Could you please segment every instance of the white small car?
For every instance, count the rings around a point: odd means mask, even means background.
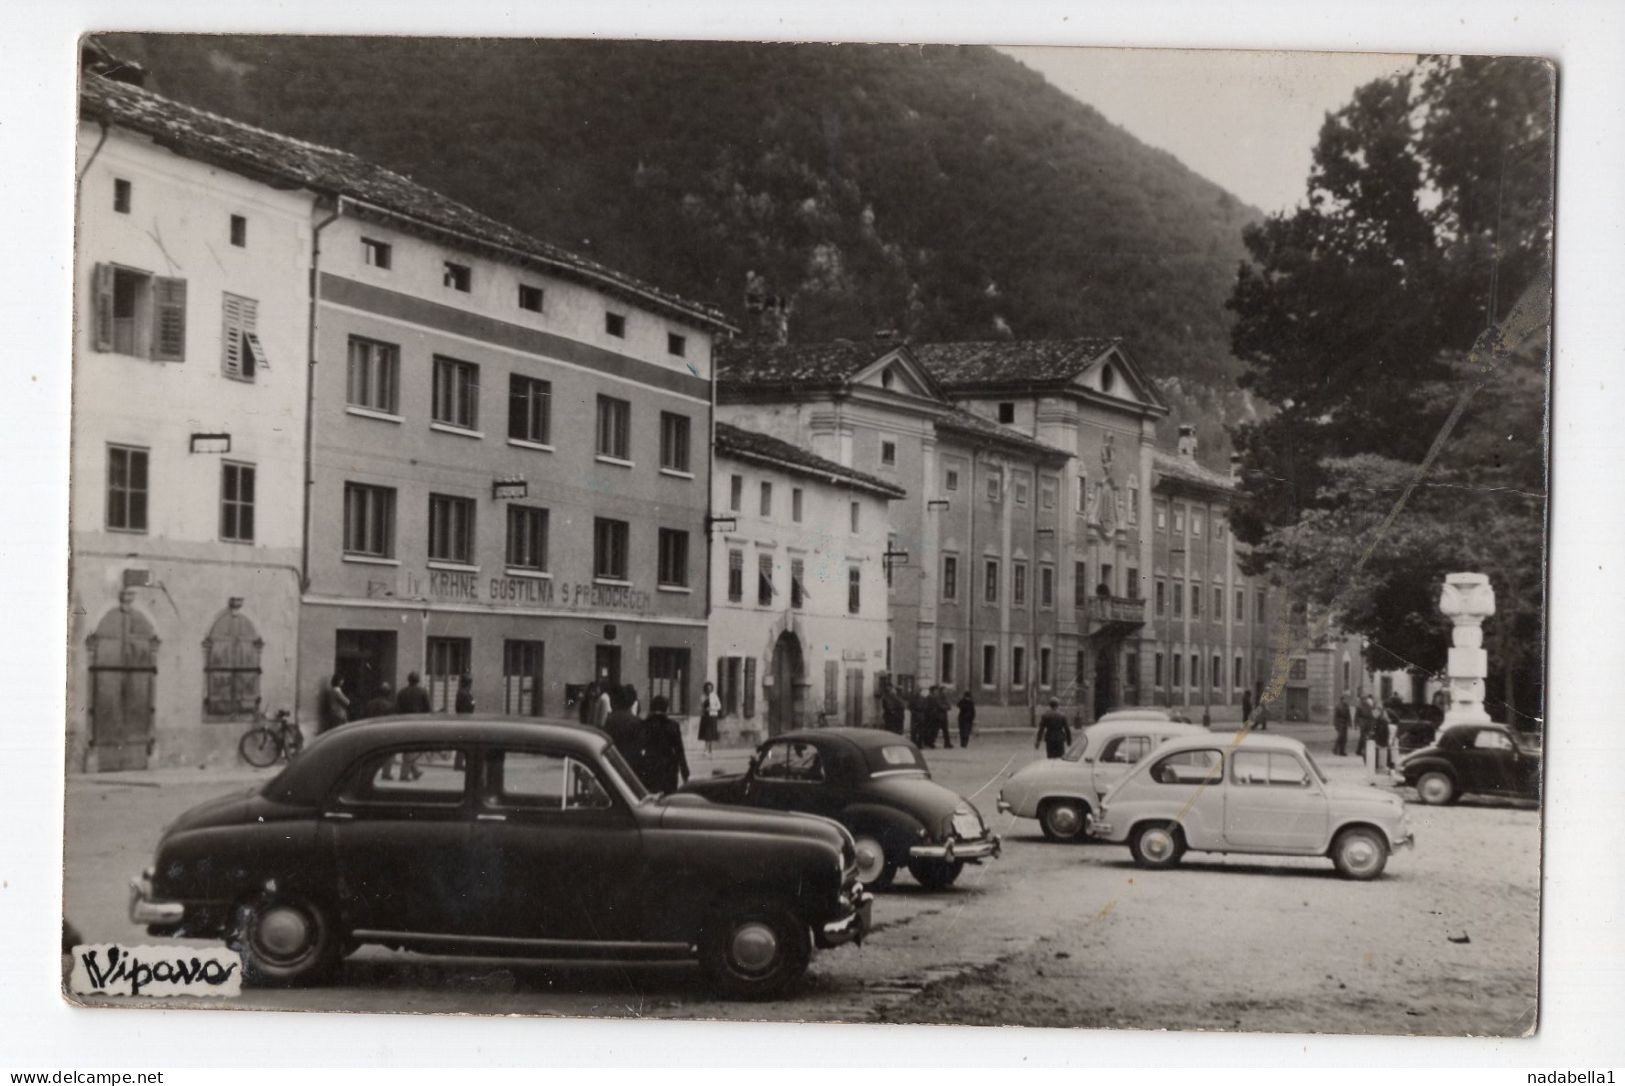
[[[1242,737],[1215,735],[1174,739],[1143,760],[1105,797],[1093,828],[1099,839],[1128,845],[1137,865],[1164,869],[1177,864],[1185,851],[1327,856],[1346,878],[1366,880],[1381,874],[1392,851],[1414,844],[1402,801],[1393,794],[1370,787],[1332,785],[1300,741],[1291,738],[1250,733]]]
[[[1143,757],[1160,744],[1175,737],[1205,736],[1211,733],[1197,725],[1173,722],[1164,709],[1117,710],[1084,729],[1062,758],[1033,761],[1010,776],[1002,787],[997,804],[1000,811],[1038,820],[1046,838],[1056,842],[1083,839],[1101,799]]]

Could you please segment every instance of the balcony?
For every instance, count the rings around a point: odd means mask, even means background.
[[[1146,614],[1146,599],[1111,596],[1095,596],[1087,599],[1085,609],[1089,636],[1105,639],[1121,638],[1132,633],[1144,625]]]

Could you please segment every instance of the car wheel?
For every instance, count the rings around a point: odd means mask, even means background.
[[[1140,866],[1153,869],[1173,867],[1179,862],[1186,848],[1182,833],[1176,823],[1146,823],[1136,828],[1130,837],[1129,844],[1134,861]]]
[[[1453,803],[1458,797],[1455,781],[1448,775],[1439,771],[1430,771],[1422,775],[1418,780],[1416,786],[1419,798],[1427,805],[1447,805]]]
[[[1387,844],[1380,834],[1370,828],[1354,827],[1341,832],[1335,841],[1332,850],[1332,857],[1339,873],[1350,879],[1367,880],[1377,877],[1384,869],[1388,856]]]
[[[1053,841],[1079,841],[1086,835],[1089,818],[1087,806],[1076,800],[1064,799],[1053,799],[1045,802],[1039,812],[1039,821],[1045,837]]]
[[[857,878],[867,888],[873,890],[882,889],[892,884],[897,868],[896,863],[888,858],[881,842],[873,836],[857,836],[855,840]]]
[[[305,897],[272,893],[243,907],[237,937],[243,959],[245,980],[264,985],[290,986],[316,982],[332,970],[342,956],[346,940],[338,930],[328,910]]]
[[[964,867],[964,861],[932,860],[909,860],[909,872],[926,889],[936,891],[948,889],[954,884]]]
[[[775,997],[804,974],[811,959],[810,929],[787,904],[772,898],[749,898],[742,902],[719,906],[706,928],[701,947],[701,964],[711,981],[726,997],[738,999],[767,999]]]
[[[269,730],[262,728],[254,728],[244,734],[239,743],[239,754],[246,763],[257,768],[266,768],[275,763],[280,753],[276,738]]]

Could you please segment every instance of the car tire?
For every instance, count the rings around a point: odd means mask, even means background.
[[[812,957],[809,927],[786,902],[770,897],[751,897],[737,903],[718,905],[707,925],[700,944],[701,966],[720,993],[731,999],[758,1000],[774,998],[804,974]]]
[[[1130,851],[1135,863],[1142,867],[1153,869],[1170,868],[1178,864],[1186,849],[1182,831],[1176,823],[1164,822],[1143,823],[1134,829],[1129,840]]]
[[[910,874],[927,890],[938,891],[949,889],[957,879],[965,866],[964,861],[950,861],[930,859],[908,861]]]
[[[857,860],[857,878],[867,889],[874,890],[884,889],[894,881],[898,864],[888,856],[881,841],[876,836],[860,835],[854,838]]]
[[[1418,779],[1416,785],[1418,796],[1425,805],[1451,805],[1459,798],[1458,790],[1453,779],[1447,774],[1441,771],[1430,771],[1422,774]]]
[[[332,912],[313,900],[296,895],[269,893],[241,907],[236,939],[243,961],[244,981],[264,986],[296,986],[316,983],[331,973],[343,955],[347,939],[337,928]]]
[[[254,728],[245,733],[239,741],[239,753],[244,762],[257,768],[265,768],[274,764],[280,755],[280,750],[276,737],[266,728]]]
[[[1053,799],[1044,801],[1038,812],[1038,819],[1045,838],[1052,841],[1065,842],[1080,841],[1086,836],[1089,820],[1088,807],[1080,801],[1072,799]]]
[[[1331,855],[1338,872],[1346,878],[1363,881],[1373,879],[1380,875],[1385,867],[1389,852],[1386,840],[1375,830],[1365,827],[1352,827],[1341,832],[1333,843]]]

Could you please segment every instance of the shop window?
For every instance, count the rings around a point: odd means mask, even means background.
[[[428,664],[426,677],[432,712],[447,713],[454,711],[456,689],[464,675],[471,674],[471,640],[466,638],[430,637],[427,641]]]
[[[233,598],[226,612],[215,621],[203,643],[205,675],[205,711],[208,716],[237,718],[252,716],[260,704],[261,657],[263,644],[252,623],[241,611],[243,600]]]
[[[543,712],[543,685],[544,643],[540,641],[516,640],[504,640],[503,684],[504,712],[509,716],[541,716]]]
[[[689,692],[690,650],[686,648],[653,647],[649,649],[648,666],[650,700],[657,696],[664,696],[669,702],[668,712],[675,716],[686,716],[689,711]],[[648,712],[648,702],[643,708]]]

